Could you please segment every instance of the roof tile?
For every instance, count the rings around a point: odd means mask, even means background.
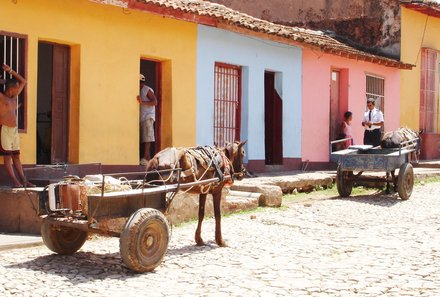
[[[200,16],[207,16],[214,19],[218,22],[258,32],[283,38],[287,41],[289,40],[300,43],[305,46],[316,47],[326,52],[343,56],[348,58],[366,61],[381,64],[387,66],[409,69],[413,66],[408,64],[392,59],[367,53],[349,46],[319,31],[295,27],[286,26],[272,23],[229,8],[223,5],[201,0],[124,0],[129,2],[129,9],[132,1],[160,7],[165,7],[173,10]],[[96,2],[121,2],[121,0],[92,0]]]

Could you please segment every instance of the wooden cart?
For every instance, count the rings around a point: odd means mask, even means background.
[[[89,233],[96,233],[120,238],[120,251],[121,257],[126,266],[135,271],[140,272],[152,271],[161,263],[167,250],[170,237],[170,225],[164,214],[175,195],[180,189],[184,190],[194,186],[208,184],[219,180],[215,178],[191,183],[181,184],[178,177],[176,182],[172,184],[160,183],[152,184],[146,182],[149,174],[168,176],[172,174],[180,177],[180,169],[141,173],[123,173],[108,175],[102,175],[102,182],[98,182],[91,186],[99,186],[100,192],[87,194],[88,186],[82,180],[72,179],[48,185],[39,195],[38,215],[43,218],[41,233],[45,245],[51,250],[59,254],[72,254],[81,248],[87,239]],[[111,177],[129,176],[142,176],[141,179],[126,180],[122,184],[132,189],[114,192],[106,192],[106,181]]]
[[[333,144],[342,141],[346,141],[346,139],[331,142],[330,147],[330,160],[338,164],[337,170],[336,183],[338,192],[341,197],[349,197],[352,191],[353,184],[358,181],[373,181],[386,182],[388,192],[389,190],[389,184],[393,183],[401,199],[406,200],[411,196],[413,188],[414,178],[413,167],[411,163],[414,159],[413,156],[419,148],[420,139],[415,139],[401,143],[398,148],[387,148],[373,147],[370,145],[353,145],[344,150],[331,152]],[[362,173],[366,171],[381,172],[386,172],[386,177],[370,178],[366,179],[362,177]],[[399,169],[398,177],[395,174],[395,169]]]

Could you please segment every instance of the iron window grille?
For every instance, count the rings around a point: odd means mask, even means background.
[[[440,52],[432,49],[425,48],[422,49],[421,64],[421,73],[420,108],[420,129],[422,129],[428,133],[439,133],[439,103],[440,99],[439,94],[440,59]]]
[[[0,31],[0,65],[7,64],[15,71],[26,78],[26,63],[27,37],[24,35]],[[26,85],[22,92],[17,99],[17,125],[21,133],[26,131],[26,123],[27,97],[27,89]],[[3,80],[4,79],[12,78],[12,75],[9,74],[0,69],[0,74]],[[5,91],[5,85],[0,85],[0,91]]]
[[[384,115],[385,113],[385,79],[381,77],[373,75],[367,74],[366,77],[366,98],[374,98],[375,100],[375,107],[380,110]],[[382,128],[383,132],[384,128]]]
[[[224,147],[228,142],[232,142],[236,140],[240,140],[241,118],[241,102],[242,80],[242,70],[240,66],[231,65],[222,63],[215,63],[214,88],[214,145],[220,147]]]

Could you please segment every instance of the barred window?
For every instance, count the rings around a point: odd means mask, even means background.
[[[214,145],[221,147],[224,147],[226,143],[235,141],[240,139],[241,119],[241,67],[238,66],[220,63],[215,63],[214,88]]]
[[[24,77],[25,77],[26,63],[25,56],[26,52],[27,40],[26,36],[18,34],[0,31],[0,65],[7,64],[15,71]],[[22,93],[18,97],[17,121],[18,127],[22,132],[26,130],[26,115],[27,105],[26,98],[27,88],[25,87]],[[3,79],[11,78],[12,76],[0,69],[0,74]],[[3,93],[5,89],[5,85],[0,85],[0,89]]]
[[[370,75],[366,75],[366,98],[372,98],[376,99],[375,103],[375,107],[385,113],[384,106],[384,90],[385,82],[384,78],[376,76]]]
[[[420,106],[420,128],[429,133],[439,133],[439,96],[440,56],[440,52],[432,49],[425,48],[422,50],[421,71],[421,83]]]

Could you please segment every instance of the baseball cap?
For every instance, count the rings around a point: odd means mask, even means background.
[[[140,81],[145,82],[145,76],[142,74],[140,74]]]

